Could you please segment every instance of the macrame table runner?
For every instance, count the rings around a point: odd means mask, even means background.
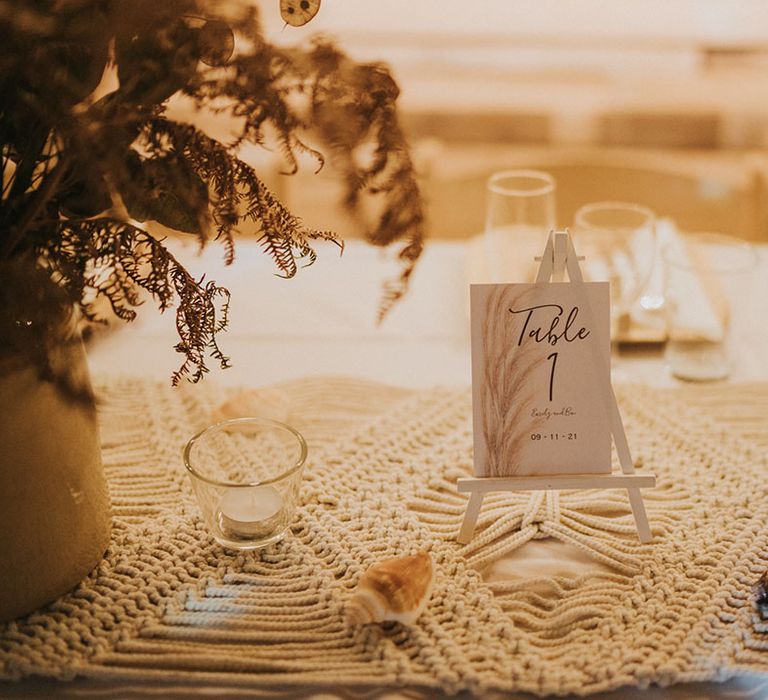
[[[768,627],[758,622],[750,588],[768,564],[767,425],[768,385],[664,390],[620,386],[618,394],[635,459],[657,474],[659,486],[644,493],[656,540],[648,545],[638,544],[625,493],[613,491],[563,492],[559,499],[533,494],[493,494],[487,498],[474,540],[464,547],[454,541],[466,503],[455,487],[456,478],[471,473],[470,391],[464,389],[400,390],[357,380],[317,379],[279,385],[290,405],[290,421],[306,435],[311,450],[292,536],[261,553],[228,553],[213,541],[201,521],[180,456],[187,437],[211,421],[211,411],[226,397],[213,386],[172,388],[134,378],[100,382],[103,456],[113,501],[114,531],[106,558],[77,589],[34,615],[0,626],[0,678],[48,677],[212,683],[265,690],[301,686],[415,686],[449,691],[518,690],[540,694],[591,693],[627,685],[725,679],[746,672],[768,672]],[[346,630],[341,619],[345,602],[365,568],[377,560],[421,549],[430,550],[438,571],[430,606],[413,627],[391,623]],[[528,577],[485,584],[481,572],[529,539],[549,537],[579,548],[600,565],[586,575]]]

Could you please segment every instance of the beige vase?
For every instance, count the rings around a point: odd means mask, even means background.
[[[42,343],[34,326],[44,326],[33,312],[29,317],[0,310],[0,336],[5,336],[0,353],[0,620],[12,619],[34,610],[72,589],[102,558],[109,541],[111,521],[109,500],[101,462],[96,412],[87,373],[85,353],[70,316],[63,319],[56,337]],[[32,330],[25,335],[32,346],[28,353],[17,331],[25,331],[25,325]]]

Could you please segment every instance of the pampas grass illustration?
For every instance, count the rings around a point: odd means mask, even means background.
[[[535,384],[529,380],[536,369],[537,344],[530,342],[518,346],[519,324],[514,323],[510,308],[525,308],[531,305],[533,289],[516,290],[505,286],[499,286],[492,290],[486,301],[482,333],[484,372],[481,390],[482,428],[486,446],[487,461],[484,475],[492,477],[514,476],[519,468],[519,458],[531,431],[541,425],[542,419],[533,420],[530,415],[535,399]]]

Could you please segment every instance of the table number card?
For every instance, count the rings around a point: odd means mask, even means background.
[[[609,288],[607,283],[548,283],[471,285],[471,315],[474,450],[475,475],[479,477],[499,477],[560,474],[595,474],[611,472],[611,432],[608,411],[610,399],[610,339]]]

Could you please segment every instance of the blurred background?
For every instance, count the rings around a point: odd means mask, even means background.
[[[428,205],[430,236],[438,238],[463,238],[482,232],[485,203],[485,181],[490,173],[503,168],[536,167],[552,173],[557,181],[557,219],[560,226],[570,225],[579,205],[599,199],[626,200],[648,205],[660,216],[670,216],[685,230],[714,230],[754,240],[768,240],[768,4],[761,0],[612,0],[538,0],[534,2],[495,0],[473,3],[428,0],[323,0],[319,14],[304,28],[285,27],[280,18],[277,0],[257,0],[269,39],[287,45],[303,42],[316,33],[330,35],[356,60],[387,62],[400,85],[403,120],[411,140]],[[280,177],[281,164],[267,155],[253,153],[271,185],[304,220],[354,237],[359,230],[336,206],[338,189],[331,167],[315,177],[309,165],[296,177]]]
[[[288,281],[278,277],[255,236],[243,235],[237,243],[237,264],[226,267],[220,246],[210,246],[199,260],[196,239],[170,235],[178,255],[195,275],[205,275],[232,290],[231,327],[223,343],[236,362],[233,371],[215,373],[218,381],[255,385],[313,373],[357,374],[403,385],[469,382],[469,282],[531,280],[546,232],[554,225],[579,233],[575,213],[590,202],[621,201],[651,212],[655,239],[626,230],[611,236],[601,250],[577,240],[578,249],[589,261],[586,277],[610,282],[613,301],[612,337],[632,353],[652,358],[632,375],[652,382],[667,376],[658,365],[673,320],[689,333],[716,326],[720,337],[739,336],[738,380],[763,376],[763,351],[768,339],[761,302],[768,291],[768,34],[768,3],[764,0],[486,0],[482,2],[423,0],[322,0],[318,14],[303,28],[284,25],[278,0],[248,0],[257,4],[268,40],[281,46],[307,45],[317,33],[331,38],[356,61],[381,61],[389,66],[401,89],[400,114],[412,148],[427,210],[428,245],[411,280],[410,291],[379,327],[376,323],[383,282],[398,276],[397,246],[385,252],[362,243],[367,222],[353,219],[341,205],[343,187],[330,162],[316,175],[316,161],[305,158],[297,175],[280,174],[287,168],[278,151],[246,146],[240,154],[295,214],[311,227],[336,231],[348,242],[341,259],[335,246],[318,246],[320,262]],[[679,233],[716,232],[754,243],[763,263],[720,278],[719,253],[676,307],[670,302],[662,252]],[[518,168],[546,171],[557,185],[547,196],[555,215],[531,222],[533,235],[503,233],[508,222],[495,222],[487,180],[492,173]],[[165,379],[177,365],[173,324],[146,304],[139,322],[144,351],[138,355],[128,343],[104,339],[91,353],[92,368],[119,366],[145,372],[151,344],[152,373]],[[208,131],[221,137],[229,126],[221,116],[185,113]],[[738,323],[719,309],[739,309]],[[190,108],[179,100],[174,109]]]

